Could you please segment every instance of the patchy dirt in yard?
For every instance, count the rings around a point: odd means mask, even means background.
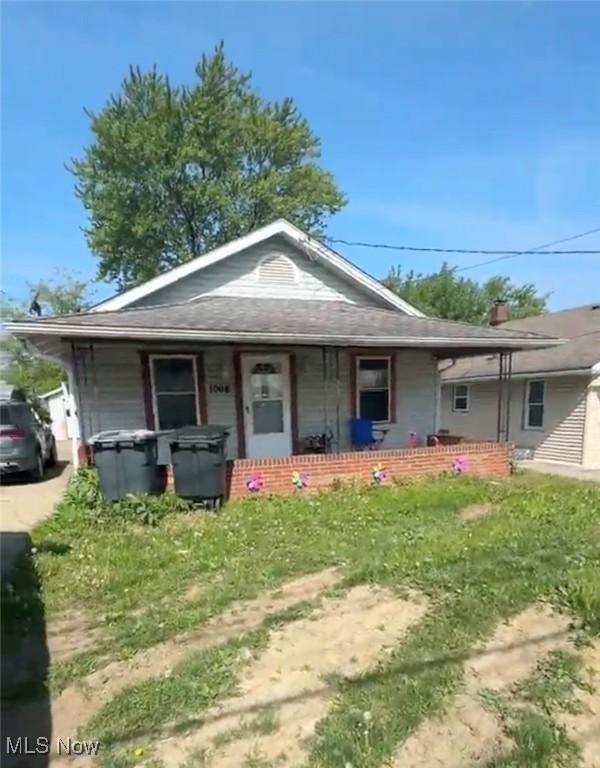
[[[132,686],[145,680],[166,673],[191,653],[228,641],[244,632],[257,628],[271,614],[282,611],[302,601],[314,599],[322,592],[335,585],[339,578],[338,572],[333,568],[321,572],[310,574],[283,584],[279,589],[259,595],[255,599],[236,604],[224,612],[214,617],[196,630],[156,645],[139,653],[127,660],[112,662],[103,668],[89,675],[80,682],[65,689],[52,702],[52,727],[54,735],[73,734],[110,700],[126,687]]]
[[[342,597],[326,599],[310,618],[293,621],[271,634],[268,646],[246,669],[240,682],[240,693],[211,710],[201,718],[199,727],[186,736],[171,736],[157,743],[154,755],[168,768],[182,765],[195,750],[208,747],[210,768],[240,768],[249,755],[258,755],[267,760],[278,760],[278,765],[297,766],[305,762],[308,741],[313,735],[317,724],[327,713],[331,688],[327,681],[329,675],[355,676],[374,666],[388,646],[395,646],[408,629],[422,618],[426,610],[425,599],[410,592],[408,599],[403,599],[386,590],[358,585]],[[250,733],[253,719],[268,713],[273,719],[273,730],[268,733]]]
[[[499,720],[483,706],[478,695],[481,690],[490,689],[499,693],[508,692],[514,684],[527,678],[535,671],[538,661],[550,651],[569,647],[569,618],[546,609],[533,606],[527,609],[507,623],[499,626],[491,639],[476,651],[465,664],[465,683],[463,691],[453,699],[448,710],[438,718],[424,721],[399,749],[393,763],[393,768],[462,768],[469,765],[484,764],[510,747]]]
[[[192,603],[197,601],[206,591],[206,587],[200,584],[193,584],[181,595],[181,600],[186,603]]]
[[[600,764],[600,641],[596,641],[591,647],[585,648],[581,655],[585,678],[593,690],[591,691],[577,690],[577,698],[581,711],[575,714],[569,713],[563,713],[556,718],[559,724],[565,727],[568,735],[580,748],[582,757],[581,764],[582,768],[599,768]]]
[[[492,504],[486,503],[482,504],[472,504],[462,509],[460,515],[463,522],[471,522],[487,516],[495,512],[496,510]]]
[[[46,630],[46,638],[50,658],[53,663],[64,661],[73,656],[90,651],[99,645],[101,640],[101,634],[99,628],[93,626],[84,612],[70,612],[49,619]]]

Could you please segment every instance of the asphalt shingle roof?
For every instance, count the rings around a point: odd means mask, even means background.
[[[523,340],[545,342],[545,338],[527,330],[497,329],[435,319],[410,316],[398,311],[332,301],[291,301],[283,299],[274,299],[209,296],[185,303],[103,312],[99,311],[47,318],[31,322],[39,329],[66,326],[90,329],[90,336],[94,335],[93,329],[113,328],[123,329],[123,336],[127,337],[127,329],[176,330],[212,332],[281,334],[300,339],[304,337],[325,337],[351,343],[353,338],[394,339],[447,339],[453,341],[476,341],[480,344],[488,340],[492,349],[506,342],[513,347]]]
[[[566,343],[553,347],[515,352],[513,356],[512,374],[547,372],[587,369],[600,362],[600,304],[594,304],[542,315],[521,320],[509,321],[501,325],[498,329],[519,332],[533,332],[567,339]],[[450,381],[461,379],[497,376],[498,361],[485,356],[477,356],[462,359],[442,374],[442,379]]]

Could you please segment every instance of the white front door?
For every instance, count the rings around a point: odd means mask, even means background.
[[[248,458],[264,458],[292,455],[292,439],[290,397],[289,356],[284,354],[242,354],[242,370],[245,432],[246,438],[246,454]]]

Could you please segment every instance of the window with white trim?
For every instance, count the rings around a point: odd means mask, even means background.
[[[366,356],[356,358],[356,412],[358,417],[369,419],[374,422],[388,422],[392,420],[391,405],[391,357]]]
[[[544,421],[545,380],[529,380],[526,385],[526,396],[524,420],[525,422],[524,427],[530,429],[542,429]]]
[[[154,355],[150,357],[151,367],[152,393],[155,425],[155,429],[175,429],[185,426],[200,424],[200,415],[198,399],[198,381],[196,357],[192,355]]]
[[[455,412],[468,412],[470,407],[470,388],[468,384],[455,384],[452,391],[453,405],[452,410]]]

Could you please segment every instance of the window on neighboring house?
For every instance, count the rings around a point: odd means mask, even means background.
[[[367,418],[374,422],[388,422],[392,420],[391,405],[391,357],[356,357],[357,397],[357,415],[361,418]]]
[[[196,358],[192,355],[186,356],[158,356],[151,356],[152,385],[155,425],[157,429],[176,429],[184,426],[200,424],[200,418],[198,404],[198,388]]]
[[[469,400],[470,391],[468,384],[455,384],[453,387],[453,412],[468,412],[470,407]]]
[[[532,380],[527,382],[526,389],[525,420],[525,427],[528,428],[538,429],[543,428],[544,414],[545,382],[542,380]]]

